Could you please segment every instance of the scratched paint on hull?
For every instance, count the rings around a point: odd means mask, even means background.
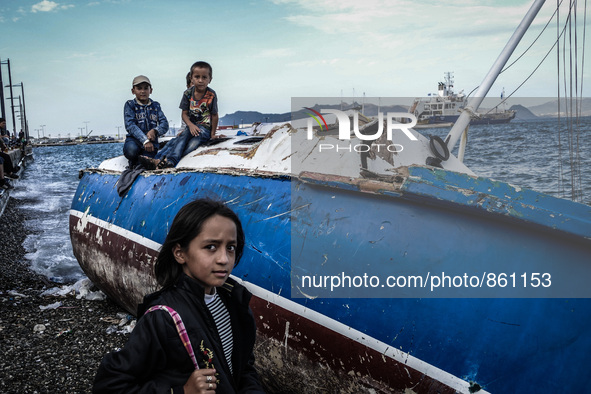
[[[591,306],[587,300],[526,300],[372,299],[303,299],[294,301],[303,306],[363,332],[390,346],[401,349],[460,377],[490,384],[492,391],[508,391],[500,376],[507,376],[518,369],[524,382],[511,385],[511,389],[530,390],[532,382],[546,381],[546,386],[559,390],[563,378],[576,388],[577,365],[584,365],[590,361],[579,349],[591,347],[591,340],[588,330]],[[264,177],[217,173],[191,172],[169,173],[142,177],[122,200],[115,193],[116,174],[96,172],[85,174],[73,203],[72,210],[87,214],[87,219],[95,217],[156,243],[161,243],[176,209],[197,196],[207,195],[225,200],[246,220],[245,226],[248,237],[245,258],[235,272],[238,277],[288,298],[290,288],[292,217],[299,215],[311,206],[323,200],[315,197],[292,204],[289,178],[271,175]],[[401,187],[378,189],[371,189],[379,194],[376,199],[408,199],[412,192]],[[560,378],[548,382],[549,372],[557,362],[566,367]],[[79,242],[82,248],[103,248],[105,240],[84,246],[84,236],[73,238],[73,242]],[[432,203],[448,209],[449,202],[439,195]],[[418,196],[415,206],[427,199],[424,189]],[[302,188],[319,189],[325,185],[299,184]],[[317,226],[301,220],[300,226]],[[133,212],[142,212],[141,219],[135,218]],[[458,187],[455,196],[466,193]],[[428,228],[423,228],[423,234],[431,234]],[[336,190],[329,193],[342,195],[342,191]],[[75,221],[71,228],[80,227]],[[423,212],[418,208],[415,217]],[[435,173],[440,179],[446,175]],[[95,228],[91,233],[100,234]],[[318,241],[318,248],[325,243]],[[487,215],[494,213],[486,209]],[[356,187],[350,187],[350,194]]]

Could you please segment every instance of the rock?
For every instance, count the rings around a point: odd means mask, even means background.
[[[58,301],[52,304],[46,305],[45,306],[41,305],[38,307],[42,310],[52,309],[56,309],[62,305],[62,303]]]
[[[2,353],[0,360],[0,393],[46,393],[56,391],[70,393],[88,393],[92,391],[92,384],[97,369],[104,355],[123,346],[129,337],[120,330],[110,336],[105,332],[111,323],[100,320],[104,318],[115,319],[121,313],[127,316],[126,312],[109,300],[91,301],[84,298],[78,299],[71,293],[41,296],[44,291],[65,285],[51,282],[46,278],[31,271],[24,256],[26,252],[22,245],[27,234],[24,223],[27,213],[19,208],[22,203],[10,197],[6,210],[0,219],[0,346]],[[59,303],[61,307],[41,309]]]

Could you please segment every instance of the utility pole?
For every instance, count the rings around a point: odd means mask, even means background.
[[[19,112],[18,118],[20,118],[20,130],[24,130],[24,123],[25,119],[24,119],[23,102],[21,99],[21,96],[18,96],[18,109],[19,107],[18,114]],[[18,133],[15,126],[15,135],[18,136]]]
[[[5,101],[4,92],[4,87],[10,87],[11,112],[12,114],[12,125],[13,129],[17,129],[16,123],[14,107],[14,98],[12,88],[11,74],[10,65],[10,60],[8,59],[4,62],[0,62],[0,97],[1,101],[0,104],[2,115],[6,120],[6,114],[4,102]],[[1,65],[6,64],[8,67],[8,71],[9,85],[5,86],[2,79],[1,70]],[[16,137],[16,130],[14,130],[15,135]]]
[[[22,124],[23,122],[23,128],[22,128],[25,134],[25,138],[27,142],[29,141],[29,137],[28,122],[26,114],[25,96],[24,91],[24,85],[22,80],[20,84],[22,96],[22,113],[23,119]]]
[[[45,137],[44,132],[44,127],[47,125],[40,125],[42,131],[43,139]]]
[[[4,88],[9,86],[10,90],[11,110],[13,123],[12,124],[14,136],[17,137],[18,134],[15,116],[14,94],[12,88],[17,87],[21,87],[21,95],[19,98],[19,104],[21,125],[21,129],[25,134],[26,141],[29,141],[30,136],[29,135],[28,121],[26,115],[26,106],[25,101],[24,86],[23,82],[17,85],[13,85],[11,78],[10,61],[8,58],[5,62],[0,61],[0,107],[1,117],[6,118]],[[5,86],[3,81],[2,72],[2,65],[7,64],[8,70],[9,84]],[[21,101],[21,97],[22,95],[22,103]]]
[[[0,107],[1,117],[3,118],[7,117],[5,115],[5,105],[4,100],[5,102],[4,93],[4,85],[3,83],[1,66],[4,62],[0,61]]]
[[[8,70],[9,86],[11,104],[12,120],[13,129],[16,129],[16,124],[14,108],[14,97],[12,87],[11,72],[10,65],[10,61],[11,60],[7,59]],[[17,131],[13,130],[13,134],[14,132],[16,137],[16,132]]]
[[[21,120],[21,129],[25,134],[26,139],[28,142],[29,138],[28,123],[26,115],[26,108],[24,90],[24,85],[21,81],[21,83],[16,85],[10,85],[10,87],[21,87],[21,96],[19,96],[19,109]],[[17,133],[17,127],[15,123],[14,128],[14,132],[16,136]],[[12,95],[12,89],[11,92]]]
[[[90,121],[84,121],[83,123],[87,124],[86,125],[86,137],[88,137],[88,126],[87,126],[89,122]]]

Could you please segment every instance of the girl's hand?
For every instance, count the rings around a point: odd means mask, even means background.
[[[217,387],[215,375],[216,372],[215,369],[198,369],[193,372],[187,381],[184,386],[184,390],[185,394],[191,394],[214,393]]]

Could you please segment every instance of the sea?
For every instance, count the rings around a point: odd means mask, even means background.
[[[547,119],[524,122],[516,120],[505,125],[470,125],[464,163],[479,176],[488,177],[562,198],[572,199],[591,206],[591,117],[584,117],[569,131],[569,125],[563,120]],[[122,154],[122,143],[106,143],[35,147],[33,151],[34,160],[27,167],[10,196],[23,202],[22,208],[29,212],[25,225],[30,233],[25,241],[26,258],[32,269],[59,283],[73,283],[85,277],[73,254],[69,234],[69,209],[78,184],[80,169],[97,167],[103,160]],[[425,135],[438,135],[444,139],[450,128],[433,128],[419,131]]]
[[[79,173],[81,169],[97,167],[103,160],[122,154],[122,143],[105,143],[56,146],[33,147],[33,161],[29,163],[18,181],[14,182],[15,188],[10,195],[23,203],[22,208],[28,212],[25,226],[30,233],[24,241],[25,257],[33,270],[46,276],[57,283],[73,283],[85,277],[73,254],[69,234],[69,209],[79,181]]]

